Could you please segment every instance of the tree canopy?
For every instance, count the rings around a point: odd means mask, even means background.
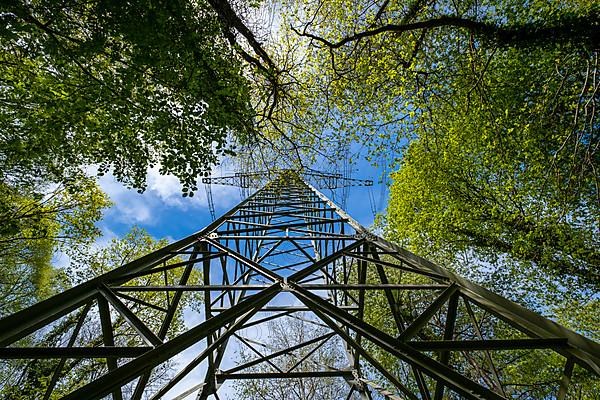
[[[64,395],[94,379],[107,370],[107,361],[103,359],[73,359],[61,364],[54,360],[39,359],[35,360],[13,360],[4,364],[0,370],[0,398],[23,399],[42,398],[58,365],[62,365],[62,369],[58,371],[57,386],[52,394],[53,398]],[[67,274],[62,270],[63,285],[68,287],[88,280],[143,256],[168,244],[166,240],[156,240],[143,230],[135,227],[121,238],[113,239],[107,246],[97,249],[87,249],[75,255]],[[82,312],[77,311],[60,319],[43,331],[27,337],[25,341],[35,346],[53,345],[67,341],[82,315],[85,320],[75,345],[90,346],[102,345],[103,340],[101,324],[97,311],[99,306],[96,304]],[[150,328],[156,331],[160,329],[164,314],[157,305],[169,305],[170,299],[166,293],[150,293],[146,292],[127,299],[128,307],[139,315]],[[121,314],[113,313],[114,340],[116,344],[133,346],[140,345],[140,339],[128,326],[127,322]],[[175,336],[184,329],[183,307],[195,307],[202,301],[201,296],[184,296],[181,301],[181,308],[176,311],[167,334]],[[178,273],[172,269],[164,274],[155,274],[133,279],[127,284],[136,285],[151,285],[172,283],[178,280]],[[170,361],[153,370],[148,385],[160,385],[173,370],[174,362]],[[135,386],[129,385],[125,390],[125,394],[131,396]],[[173,257],[167,264],[182,262],[180,257]],[[199,279],[199,272],[194,270],[191,279]],[[155,304],[154,308],[146,307],[147,304]]]
[[[498,259],[505,255],[514,261],[597,285],[600,189],[598,123],[595,115],[599,97],[598,52],[599,8],[597,2],[577,2],[563,3],[531,2],[526,6],[509,1],[476,1],[350,2],[343,1],[285,2],[280,48],[282,61],[301,60],[289,73],[290,85],[296,92],[279,105],[279,119],[289,121],[286,133],[302,144],[320,149],[345,149],[350,142],[364,143],[370,150],[370,158],[377,161],[384,155],[397,162],[387,221],[392,238],[428,255],[444,247],[452,260],[458,250],[473,249],[481,259]]]
[[[571,71],[571,76],[579,74],[582,79],[587,67],[586,59],[593,66],[598,26],[598,6],[593,2],[573,2],[561,5],[532,2],[526,7],[511,1],[467,1],[458,3],[449,1],[417,1],[407,2],[383,1],[378,3],[349,1],[288,1],[281,6],[281,40],[273,45],[273,51],[282,71],[280,78],[287,90],[275,110],[273,119],[282,123],[271,129],[274,135],[284,129],[287,136],[310,148],[337,149],[335,144],[356,141],[369,145],[375,157],[383,151],[401,150],[404,140],[415,137],[415,117],[442,102],[453,101],[453,91],[459,83],[473,88],[471,97],[481,93],[481,78],[494,67],[488,61],[505,59],[506,54],[541,52],[560,64],[567,58],[580,59],[579,72]],[[545,76],[553,79],[554,65],[544,64],[552,69],[537,69],[539,79]],[[547,31],[560,30],[565,34],[551,34]],[[533,58],[532,71],[538,68]]]
[[[54,257],[59,251],[71,255],[77,254],[85,250],[101,235],[95,224],[102,216],[102,210],[110,204],[107,197],[98,187],[94,179],[80,177],[67,183],[52,187],[39,181],[34,181],[34,185],[12,185],[0,182],[0,316],[8,315],[45,298],[71,285],[64,273],[54,267]]]
[[[417,138],[409,144],[398,171],[394,174],[388,213],[390,235],[422,252],[433,253],[444,249],[444,257],[452,259],[459,253],[469,250],[483,260],[494,261],[505,255],[512,260],[543,268],[563,276],[577,276],[583,281],[598,285],[600,259],[597,217],[600,213],[598,178],[595,169],[600,159],[594,143],[598,127],[587,105],[598,100],[592,88],[586,86],[586,80],[598,78],[596,72],[584,73],[594,61],[557,51],[529,51],[525,54],[515,49],[496,56],[488,63],[488,72],[480,78],[479,90],[459,81],[454,85],[452,102],[440,102],[417,118],[414,131]]]
[[[0,9],[0,105],[0,160],[5,177],[15,177],[27,171],[44,175],[48,180],[62,182],[89,164],[98,165],[100,172],[110,172],[127,185],[144,190],[147,168],[157,166],[163,174],[171,174],[179,178],[185,191],[195,188],[198,176],[217,162],[219,156],[231,153],[228,135],[242,139],[254,133],[246,79],[242,76],[240,60],[222,34],[222,25],[216,13],[206,2],[136,0],[127,2],[106,0],[65,2],[43,0],[30,2],[14,0],[4,3]]]

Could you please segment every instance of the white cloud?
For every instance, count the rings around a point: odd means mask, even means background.
[[[101,188],[110,198],[113,203],[113,205],[107,214],[112,216],[120,222],[130,224],[149,223],[152,215],[151,208],[151,201],[133,190],[129,190],[119,182],[111,175],[105,175],[98,180]]]
[[[168,205],[180,206],[186,203],[181,200],[184,199],[181,195],[181,184],[177,178],[171,175],[161,175],[156,167],[148,171],[147,179],[148,185],[147,192],[159,198],[164,203]]]
[[[201,209],[208,210],[208,204],[206,192],[202,183],[192,197],[182,197],[181,184],[177,178],[171,175],[160,175],[158,168],[148,170],[146,191],[140,195],[137,191],[128,189],[109,174],[101,177],[99,181],[100,186],[108,195],[114,204],[108,214],[120,222],[128,224],[151,224],[157,209],[167,207],[171,207],[185,211]],[[237,204],[240,200],[239,188],[219,185],[212,185],[212,193],[217,215]],[[229,173],[229,171],[216,171],[215,176]]]

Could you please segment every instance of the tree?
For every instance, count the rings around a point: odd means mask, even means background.
[[[331,400],[346,397],[351,387],[340,378],[292,378],[286,380],[284,384],[275,380],[244,380],[236,381],[235,386],[237,398],[248,400],[267,400],[288,399],[307,400],[316,399]],[[318,343],[311,346],[303,347],[293,352],[275,358],[271,361],[281,370],[286,371],[307,357],[294,371],[311,371],[343,367],[346,361],[343,355],[343,346],[339,341],[330,339],[324,343]],[[302,315],[298,315],[290,317],[280,317],[268,323],[268,339],[262,347],[274,353],[314,339],[327,333],[327,329]],[[239,350],[241,362],[246,363],[253,360],[254,356],[247,344],[242,343]],[[272,366],[262,363],[244,370],[246,372],[277,372]]]
[[[565,359],[555,351],[539,350],[483,351],[453,351],[447,354],[449,366],[470,379],[486,386],[508,398],[555,398],[562,375]],[[599,319],[598,301],[569,282],[561,282],[563,288],[540,270],[536,275],[497,274],[492,265],[485,269],[471,263],[462,267],[455,265],[457,270],[472,279],[494,287],[495,291],[524,303],[542,313],[594,340],[598,339],[597,323],[593,322]],[[372,290],[364,299],[364,321],[395,338],[404,328],[411,325],[441,294],[426,290],[400,290],[391,292],[392,302],[397,305],[397,316],[393,315],[390,308],[390,297],[383,291]],[[512,327],[510,322],[479,307],[476,302],[467,301],[466,297],[457,296],[455,318],[451,334],[452,340],[511,339],[523,337],[522,333]],[[418,371],[372,342],[363,340],[362,344],[369,354],[413,393],[419,393]],[[415,335],[415,341],[448,340],[446,328],[449,304],[432,314]],[[569,390],[569,397],[582,399],[593,398],[600,386],[596,375],[584,368],[576,366]],[[388,283],[414,285],[432,284],[435,279],[406,270],[386,270]],[[394,385],[383,377],[373,368],[364,368],[379,385],[394,392]],[[365,283],[380,284],[383,280],[372,264],[368,264]],[[424,374],[420,377],[433,395],[436,382]],[[458,398],[454,392],[446,391],[444,398]],[[358,273],[355,268],[351,276],[353,282],[358,282]],[[393,261],[393,257],[382,257],[383,261]],[[492,279],[504,280],[494,285]],[[580,309],[578,313],[566,309],[571,308]]]
[[[369,148],[372,159],[407,153],[402,165],[394,186],[389,221],[394,240],[422,241],[413,248],[426,249],[429,241],[438,246],[447,246],[449,258],[456,257],[456,251],[475,246],[479,256],[488,259],[507,255],[522,266],[530,265],[594,284],[598,281],[598,210],[600,194],[598,122],[595,116],[598,100],[598,3],[585,1],[557,5],[532,1],[527,8],[516,2],[491,0],[482,2],[417,1],[411,2],[341,2],[287,2],[281,26],[288,49],[307,66],[289,72],[298,95],[280,108],[279,118],[290,122],[287,133],[301,143],[322,148],[340,149],[335,143],[362,142]]]
[[[597,216],[600,212],[598,184],[595,168],[600,160],[594,146],[590,147],[599,128],[592,118],[578,127],[572,126],[580,109],[568,109],[578,103],[598,101],[593,93],[575,93],[581,88],[567,83],[578,79],[580,59],[564,58],[555,77],[539,74],[540,69],[549,70],[549,64],[556,64],[546,52],[534,52],[528,55],[514,52],[492,61],[490,71],[482,78],[481,87],[487,93],[476,97],[467,85],[455,87],[453,103],[441,103],[419,119],[415,132],[418,138],[410,143],[394,179],[388,214],[389,234],[396,240],[403,241],[419,252],[454,259],[456,255],[469,251],[473,257],[490,263],[506,256],[505,263],[516,262],[527,269],[540,267],[561,277],[573,276],[598,288],[600,259]],[[537,58],[536,68],[532,69],[530,61]],[[527,100],[534,95],[536,102]]]
[[[109,201],[93,179],[80,177],[64,184],[51,186],[45,185],[38,179],[27,185],[0,183],[0,315],[7,315],[43,299],[70,285],[61,271],[52,266],[52,258],[60,251],[70,254],[75,254],[90,245],[101,234],[95,224],[101,218],[102,210],[109,205]]]
[[[286,121],[286,135],[303,144],[336,149],[341,148],[332,144],[356,141],[368,144],[375,159],[382,152],[395,151],[398,155],[407,141],[416,136],[414,130],[421,121],[414,119],[443,102],[453,102],[458,85],[465,85],[472,90],[462,101],[489,94],[495,88],[483,86],[482,79],[508,59],[531,55],[529,76],[536,74],[535,82],[560,87],[562,73],[568,73],[564,85],[569,96],[568,107],[555,110],[566,121],[570,118],[577,131],[582,127],[592,139],[592,149],[597,141],[588,131],[594,100],[587,102],[595,91],[589,91],[595,64],[598,29],[598,6],[593,2],[572,2],[568,4],[550,5],[543,2],[530,2],[526,8],[519,2],[493,0],[457,2],[439,0],[406,2],[384,1],[378,3],[343,1],[287,2],[283,5],[280,43],[273,45],[278,63],[286,65],[288,87],[293,88],[291,95],[281,102],[276,114],[279,121]],[[520,98],[525,98],[534,103],[544,101],[544,94],[526,85],[522,89]],[[571,96],[574,92],[586,99],[580,103],[579,119],[572,111],[577,107],[579,96]],[[582,151],[574,161],[589,164],[589,153],[585,158]],[[554,151],[568,153],[559,145]],[[584,106],[589,113],[583,118]]]
[[[41,0],[32,2],[12,0],[0,7],[0,32],[0,126],[2,131],[0,161],[5,175],[15,178],[29,172],[55,182],[64,182],[89,164],[98,164],[100,173],[110,172],[129,186],[144,190],[147,167],[158,166],[162,174],[174,174],[182,183],[184,192],[195,190],[197,177],[217,162],[219,156],[232,154],[227,135],[233,135],[241,141],[254,135],[246,78],[242,77],[240,60],[222,35],[222,25],[215,11],[205,2],[139,0],[126,2],[106,0],[63,2]]]
[[[419,254],[445,265],[493,290],[597,341],[597,296],[599,288],[598,215],[597,135],[598,126],[594,116],[594,108],[598,98],[592,83],[597,77],[595,52],[585,53],[566,46],[523,49],[511,48],[477,52],[483,56],[458,66],[463,73],[450,80],[444,92],[424,94],[431,102],[431,106],[415,115],[414,138],[407,146],[397,172],[392,175],[393,181],[386,220],[388,236]],[[553,373],[560,368],[560,362],[547,355],[539,354],[504,371],[506,381],[522,381],[529,376],[536,376],[551,382]],[[597,389],[593,379],[580,370],[576,380],[583,395],[591,397]],[[550,389],[532,385],[528,389],[536,399],[547,396]],[[468,71],[470,64],[484,66],[474,83]]]
[[[113,239],[107,247],[77,255],[67,273],[68,285],[74,285],[90,279],[165,246],[166,240],[155,240],[146,232],[138,228],[134,228],[121,239]],[[56,367],[57,360],[30,360],[8,363],[0,369],[0,398],[21,399],[39,398],[44,394]],[[57,398],[90,381],[106,372],[106,361],[102,359],[75,359],[67,361],[60,372],[53,398]],[[123,299],[129,309],[138,315],[151,330],[159,331],[164,314],[159,308],[168,306],[170,299],[167,293],[153,293],[143,292],[127,299]],[[67,341],[80,317],[79,313],[72,313],[60,319],[48,330],[26,339],[32,341],[32,345],[54,345]],[[76,341],[82,346],[98,346],[102,344],[102,327],[95,311],[99,306],[95,303],[89,311]],[[130,346],[138,346],[142,344],[140,338],[128,326],[122,315],[117,313],[112,313],[112,325],[114,332],[114,340],[117,345]],[[201,296],[183,296],[181,304],[168,331],[168,335],[176,335],[184,329],[183,308],[197,306],[201,300]],[[172,284],[180,277],[174,268],[163,274],[153,274],[128,281],[128,285]],[[167,362],[154,370],[147,385],[160,385],[172,371],[173,363]],[[182,261],[178,256],[169,260],[168,265]],[[199,273],[194,270],[190,279],[199,279]],[[134,386],[130,385],[124,389],[132,391]],[[155,308],[145,306],[152,303]]]

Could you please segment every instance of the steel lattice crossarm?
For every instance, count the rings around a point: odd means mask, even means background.
[[[6,368],[14,368],[16,381],[22,376],[36,377],[43,398],[86,399],[119,398],[218,398],[219,389],[230,380],[321,379],[342,384],[346,391],[340,398],[434,399],[451,398],[485,399],[532,398],[528,388],[547,388],[547,398],[564,399],[577,384],[575,378],[600,376],[600,345],[368,232],[300,176],[288,170],[201,231],[24,310],[0,320],[0,356]],[[258,328],[285,319],[301,320],[317,332],[282,348],[251,335]],[[539,378],[515,371],[533,362],[547,367],[556,376]],[[174,327],[177,314],[185,311],[199,321],[187,327]],[[334,361],[325,362],[314,355],[324,348],[340,350]],[[184,307],[199,294],[203,294],[202,312]],[[157,377],[157,370],[170,361],[176,372]],[[239,349],[244,349],[253,356],[236,359]],[[93,368],[94,373],[82,374],[77,371]],[[42,340],[52,333],[53,340]]]
[[[202,178],[202,183],[235,186],[243,188],[257,188],[261,187],[274,176],[278,176],[284,173],[293,173],[298,175],[306,181],[311,183],[315,187],[321,189],[335,189],[343,187],[356,186],[373,186],[373,180],[365,180],[346,177],[338,173],[324,173],[313,171],[273,170],[275,171],[261,171],[245,173],[236,173],[233,175],[217,177],[206,177]]]

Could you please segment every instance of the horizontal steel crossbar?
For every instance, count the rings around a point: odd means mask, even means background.
[[[230,374],[218,373],[216,374],[217,382],[224,382],[225,380],[244,379],[286,379],[309,378],[341,377],[353,378],[352,371],[303,371],[301,372],[291,372],[277,373],[273,372],[255,373],[240,373]]]

